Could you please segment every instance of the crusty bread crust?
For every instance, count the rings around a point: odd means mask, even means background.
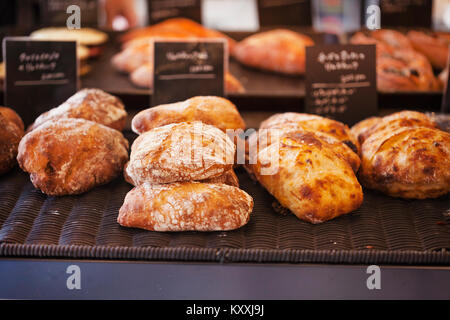
[[[18,146],[21,139],[24,133],[24,126],[22,121],[20,117],[11,109],[4,107],[0,107],[0,175],[10,170],[16,163],[16,158],[18,150]]]
[[[220,176],[231,169],[233,165],[236,147],[227,135],[216,127],[198,122],[183,122],[162,126],[146,132],[138,137],[134,142],[131,149],[130,161],[126,169],[127,174],[137,186],[145,182],[154,184],[184,181],[197,181]]]
[[[253,206],[253,199],[245,192],[235,187],[223,184],[219,184],[192,182],[184,182],[171,184],[155,185],[146,183],[134,188],[126,195],[124,203],[120,209],[117,221],[121,226],[140,228],[155,231],[212,231],[233,230],[241,227],[248,222]]]
[[[245,129],[245,123],[234,104],[228,100],[224,98],[212,96],[197,96],[184,101],[170,104],[161,105],[141,111],[132,119],[132,130],[137,133],[141,134],[154,128],[173,123],[193,121],[200,121],[206,124],[212,125],[225,132],[228,129]]]
[[[121,132],[91,121],[80,119],[66,119],[62,118],[54,121],[48,121],[38,127],[24,136],[19,145],[19,152],[17,157],[20,167],[25,171],[30,173],[31,180],[35,187],[49,195],[66,195],[83,193],[96,186],[107,183],[121,173],[124,165],[128,158],[128,142],[123,136]]]
[[[125,128],[127,113],[123,104],[118,98],[107,93],[99,89],[83,89],[71,97],[65,102],[59,106],[40,115],[30,127],[27,131],[30,131],[48,121],[55,121],[64,118],[76,118],[90,120],[117,130],[121,131]]]

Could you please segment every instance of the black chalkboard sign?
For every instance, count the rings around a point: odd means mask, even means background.
[[[73,5],[80,7],[80,17],[81,27],[98,27],[98,0],[40,0],[41,14],[41,24],[44,26],[66,26],[67,19],[72,14],[67,12],[67,8]]]
[[[375,45],[325,45],[323,46],[312,46],[306,48],[306,97],[305,101],[306,111],[339,120],[351,125],[361,120],[377,113],[377,101],[375,59]]]
[[[226,62],[228,61],[226,44],[225,40],[217,39],[218,40],[200,41],[156,41],[154,47],[154,63],[153,94],[151,100],[151,105],[156,105],[184,100],[193,96],[200,95],[207,95],[224,96],[224,73],[227,68]]]
[[[201,0],[169,0],[171,1],[163,0],[152,0],[148,1],[149,15],[149,20],[150,24],[154,24],[170,18],[177,18],[181,17],[190,19],[200,23],[201,21]]]
[[[258,0],[259,20],[261,26],[311,26],[312,22],[311,15],[311,0]]]
[[[430,28],[432,24],[432,0],[380,0],[381,18],[381,27],[419,27]]]
[[[23,119],[26,124],[30,124],[41,113],[59,105],[76,92],[78,88],[78,64],[76,54],[76,41],[38,41],[23,37],[6,37],[3,41],[3,55],[5,63],[4,104],[16,110]]]

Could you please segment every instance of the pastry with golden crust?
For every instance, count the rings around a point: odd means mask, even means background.
[[[350,165],[344,158],[337,156],[333,146],[328,143],[313,132],[300,129],[297,131],[293,131],[282,134],[277,143],[271,143],[265,148],[259,149],[256,164],[249,164],[248,167],[256,178],[279,202],[282,206],[287,208],[300,219],[316,224],[332,219],[355,210],[362,204],[363,198],[362,189]]]
[[[75,94],[58,107],[52,109],[40,115],[30,127],[28,131],[33,130],[48,121],[54,121],[65,118],[78,118],[96,122],[120,131],[125,127],[126,121],[127,113],[123,104],[118,98],[107,93],[99,89],[83,89]]]
[[[233,56],[241,63],[248,66],[260,69],[287,74],[294,75],[304,74],[305,70],[305,58],[306,46],[310,46],[314,45],[314,41],[309,37],[290,30],[282,29],[277,29],[269,31],[263,32],[252,35],[239,42],[235,47],[233,51]]]
[[[436,33],[427,33],[413,30],[409,31],[407,35],[415,50],[416,50],[426,56],[433,66],[434,67],[441,70],[445,68],[447,64],[448,56],[448,48],[450,44],[450,39],[448,35]]]
[[[197,96],[181,102],[156,106],[139,112],[132,120],[132,130],[136,133],[141,134],[154,128],[174,123],[194,121],[200,121],[206,124],[214,126],[225,132],[228,129],[245,129],[245,124],[236,107],[232,102],[224,98],[212,96]]]
[[[24,125],[21,119],[16,112],[9,108],[4,107],[0,107],[0,175],[10,170],[16,163],[16,158],[18,150],[18,146],[21,139],[24,133]]]
[[[138,228],[155,231],[222,231],[240,228],[248,222],[253,206],[253,198],[239,188],[223,184],[191,182],[182,182],[169,184],[157,185],[146,183],[132,189],[126,196],[117,219],[118,223],[123,226]]]
[[[50,195],[70,195],[83,193],[96,186],[104,184],[110,181],[121,173],[128,158],[128,142],[124,137],[121,132],[88,120],[63,118],[53,121],[47,121],[24,136],[19,145],[17,159],[20,166],[23,170],[29,173],[33,185],[44,193]]]

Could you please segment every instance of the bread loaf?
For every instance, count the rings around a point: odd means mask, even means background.
[[[253,206],[253,199],[246,193],[238,188],[222,184],[190,182],[155,185],[145,183],[133,189],[126,195],[124,203],[120,209],[117,221],[123,226],[138,228],[155,231],[213,231],[232,230],[243,226],[248,222]]]
[[[124,128],[126,121],[127,113],[121,101],[117,98],[99,89],[83,89],[71,97],[61,105],[42,114],[38,117],[28,131],[32,130],[44,123],[48,121],[54,121],[65,118],[77,118],[84,119],[96,122],[120,131]]]
[[[18,150],[18,146],[21,139],[24,133],[24,126],[22,121],[20,117],[11,109],[4,107],[0,107],[0,175],[10,170],[16,163],[16,158]]]
[[[31,180],[35,187],[49,195],[61,195],[80,194],[96,186],[107,183],[121,173],[124,165],[128,158],[128,142],[119,131],[110,128],[94,122],[82,119],[72,119],[63,118],[53,121],[47,121],[32,131],[26,134],[19,144],[19,150],[17,158],[20,166],[23,170],[30,173]]]

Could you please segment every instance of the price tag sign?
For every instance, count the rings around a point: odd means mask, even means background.
[[[224,74],[227,69],[228,53],[226,41],[222,39],[201,41],[156,41],[154,47],[154,70],[153,81],[154,85],[153,94],[151,98],[151,105],[156,105],[181,101],[197,95],[207,95],[224,96]]]
[[[30,124],[38,115],[61,104],[78,90],[78,65],[76,53],[76,41],[38,41],[23,37],[8,37],[3,40],[3,56],[5,60],[5,86],[4,105],[16,109],[26,124]]]
[[[155,24],[167,19],[172,18],[182,17],[190,19],[200,23],[201,19],[201,0],[154,0],[148,1],[149,13],[149,20],[150,24]]]
[[[376,68],[375,45],[329,45],[327,46],[312,46],[306,48],[306,97],[305,102],[306,112],[313,113],[339,120],[351,125],[365,118],[377,114]]]
[[[241,31],[254,32],[259,30],[258,8],[256,0],[229,0],[225,1],[221,0],[202,0],[202,22],[206,27],[218,30],[229,31]]]
[[[430,28],[432,24],[432,5],[433,1],[427,0],[380,0],[381,18],[381,23],[382,27],[415,27],[415,28],[419,27]]]

